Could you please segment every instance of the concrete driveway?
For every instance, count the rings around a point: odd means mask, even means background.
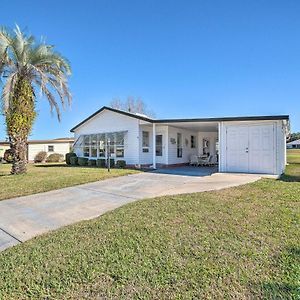
[[[206,172],[208,174],[198,175],[192,174],[192,176],[182,175],[174,170],[168,174],[158,171],[154,173],[149,172],[115,178],[63,189],[27,196],[0,201],[0,251],[51,230],[83,220],[94,218],[106,212],[114,209],[130,202],[145,198],[150,198],[158,196],[197,192],[221,189],[248,183],[262,178],[258,175],[244,174],[226,174]]]

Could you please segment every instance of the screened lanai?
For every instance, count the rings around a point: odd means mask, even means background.
[[[74,144],[74,152],[79,156],[94,159],[100,158],[107,159],[109,152],[110,157],[115,158],[124,158],[125,152],[125,137],[128,131],[119,131],[117,132],[105,132],[92,134],[88,134],[80,135],[77,139]]]

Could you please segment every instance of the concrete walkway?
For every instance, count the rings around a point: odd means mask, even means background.
[[[150,198],[158,196],[197,192],[221,189],[248,183],[260,179],[260,175],[242,174],[224,174],[218,173],[199,176],[192,176],[178,175],[174,171],[169,174],[162,174],[161,172],[151,173],[142,173],[105,180],[73,187],[27,196],[0,201],[0,251],[51,230],[83,220],[94,218],[106,212],[114,209],[130,202],[145,198]]]

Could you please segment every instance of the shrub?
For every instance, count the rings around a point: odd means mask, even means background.
[[[10,149],[6,149],[8,150],[5,150],[3,158],[7,163],[12,163],[13,161],[13,151]]]
[[[78,165],[78,157],[77,156],[74,156],[70,157],[70,164],[74,166],[74,165]]]
[[[47,157],[47,152],[43,151],[38,152],[35,156],[34,161],[36,163],[40,163],[45,161]]]
[[[90,159],[88,162],[88,166],[96,166],[96,160],[94,159]]]
[[[107,160],[105,159],[97,159],[96,164],[98,167],[107,167]],[[112,169],[115,165],[115,161],[114,159],[110,159],[110,166]]]
[[[70,159],[71,157],[75,157],[77,155],[75,153],[71,152],[70,153],[66,153],[65,158],[66,164],[70,165],[71,163],[70,164]]]
[[[46,161],[47,162],[62,162],[64,158],[65,157],[61,154],[55,153],[50,154],[47,158]]]
[[[103,167],[104,168],[106,164],[106,160],[104,159],[97,159],[96,162],[97,167]]]
[[[79,157],[78,160],[78,165],[82,166],[86,166],[88,163],[88,161],[89,159],[85,157]]]
[[[124,160],[118,160],[116,163],[116,167],[119,168],[125,168],[126,166],[126,161]]]

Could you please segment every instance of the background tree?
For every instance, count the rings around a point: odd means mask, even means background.
[[[289,143],[290,142],[300,139],[300,132],[295,132],[297,133],[291,133],[289,137],[288,138]]]
[[[123,101],[118,98],[113,99],[110,104],[110,107],[121,110],[127,111],[133,113],[137,113],[146,115],[151,117],[155,117],[153,111],[148,109],[146,103],[139,97],[135,98],[131,96],[130,96],[124,101]]]
[[[11,31],[5,28],[0,28],[0,78],[3,85],[2,96],[3,112],[5,116],[7,135],[8,135],[13,157],[13,161],[11,173],[16,174],[25,173],[27,161],[26,156],[28,135],[30,134],[36,116],[35,103],[38,90],[46,97],[50,105],[52,112],[54,108],[60,122],[60,107],[53,94],[56,93],[63,107],[65,106],[65,102],[71,104],[71,96],[67,82],[67,77],[71,72],[70,66],[67,60],[58,53],[54,51],[54,47],[43,43],[36,43],[35,38],[31,35],[25,35],[17,25],[15,30]]]

